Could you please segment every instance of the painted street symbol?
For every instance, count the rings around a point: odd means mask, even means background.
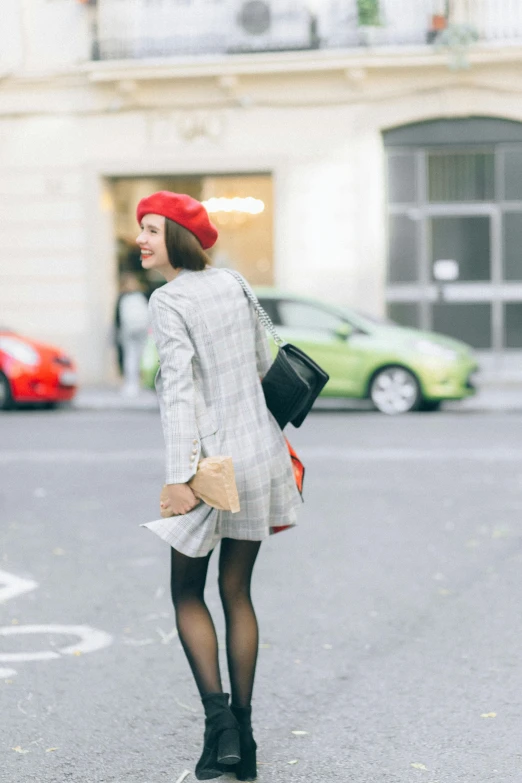
[[[0,651],[0,663],[8,663],[51,660],[59,659],[67,655],[79,655],[97,651],[112,645],[113,637],[106,632],[84,625],[35,624],[33,625],[15,625],[0,627],[0,637],[8,637],[24,635],[42,634],[46,635],[53,634],[76,637],[75,642],[56,649],[44,649],[37,651],[26,651],[10,653]],[[37,582],[0,570],[0,604],[31,591],[39,586]],[[11,668],[0,668],[0,678],[5,679],[17,674],[16,670]]]

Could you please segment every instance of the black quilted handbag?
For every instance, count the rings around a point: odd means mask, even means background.
[[[295,346],[284,342],[278,335],[270,318],[242,277],[232,270],[226,270],[236,278],[246,295],[253,305],[260,322],[271,335],[279,349],[276,358],[262,381],[262,386],[267,406],[282,430],[290,421],[295,427],[300,427],[313,405],[317,397],[329,379],[329,375],[305,353]]]

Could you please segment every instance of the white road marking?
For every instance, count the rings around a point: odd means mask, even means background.
[[[194,714],[198,714],[198,711],[192,707],[185,704],[175,697],[174,698],[175,702],[184,709]]]
[[[62,656],[93,652],[104,648],[113,643],[113,636],[101,630],[82,625],[66,625],[50,624],[48,625],[20,625],[0,627],[0,636],[4,637],[29,634],[55,634],[77,636],[78,640],[74,643],[55,650],[43,650],[35,652],[0,653],[0,662],[6,663],[48,660],[58,659]],[[38,583],[33,580],[22,578],[8,572],[0,570],[0,602],[4,602],[31,591],[38,587]],[[0,667],[0,678],[4,679],[17,675],[16,669]]]
[[[156,630],[159,635],[160,635],[162,644],[168,644],[174,639],[178,637],[178,631],[175,626],[170,633],[165,633],[162,628],[157,627]]]
[[[522,461],[522,448],[462,448],[458,449],[440,448],[353,448],[310,446],[296,446],[297,454],[305,459],[318,460],[332,459],[350,462],[409,461],[456,461],[501,462]],[[110,463],[163,461],[165,453],[163,449],[106,451],[70,450],[57,450],[32,451],[26,450],[8,450],[0,451],[0,464],[33,463],[68,463],[101,464]]]
[[[80,639],[76,643],[60,648],[57,652],[49,650],[44,650],[36,652],[0,653],[0,662],[17,662],[50,660],[57,659],[64,655],[82,654],[97,651],[110,645],[114,639],[111,635],[103,631],[86,626],[62,625],[24,625],[0,627],[0,636],[13,636],[23,634],[49,634],[76,635]]]
[[[0,585],[4,585],[0,589],[0,603],[4,602],[22,594],[32,591],[38,587],[38,583],[32,580],[19,577],[6,571],[0,570]]]
[[[401,448],[365,449],[333,447],[296,447],[297,454],[304,459],[340,460],[352,462],[364,461],[369,462],[390,461],[394,462],[407,461],[431,461],[440,460],[450,462],[458,461],[501,462],[522,461],[522,449],[516,448],[474,448],[462,449],[426,448],[415,448],[407,449]]]
[[[164,458],[165,452],[159,449],[143,450],[100,451],[57,449],[55,450],[8,450],[0,451],[0,464],[13,464],[21,462],[44,463],[99,463],[129,461],[147,461]]]
[[[155,640],[151,638],[141,639],[143,640],[129,639],[124,639],[122,643],[128,646],[133,646],[137,647],[150,645],[151,644],[155,644]]]
[[[156,565],[159,558],[155,556],[150,556],[146,557],[134,558],[124,561],[129,565],[135,567],[146,567],[150,565]]]

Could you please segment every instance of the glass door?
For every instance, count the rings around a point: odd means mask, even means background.
[[[481,350],[490,350],[499,345],[501,340],[495,315],[496,284],[500,274],[499,225],[500,215],[495,205],[426,205],[411,210],[406,214],[392,215],[389,235],[390,253],[389,282],[387,292],[389,316],[399,323],[442,333],[464,341]],[[435,279],[439,261],[451,261],[459,276],[450,282]]]
[[[490,350],[499,344],[500,335],[495,333],[495,322],[494,315],[496,295],[495,283],[498,276],[497,225],[499,216],[495,207],[482,206],[477,214],[476,207],[466,208],[453,207],[427,208],[425,217],[429,271],[429,287],[428,328],[462,340],[480,350]],[[441,261],[451,261],[456,278],[452,281],[436,280]]]
[[[389,317],[402,325],[437,331],[464,341],[494,358],[502,353],[504,361],[520,362],[522,345],[522,143],[500,144],[473,148],[431,147],[389,148],[387,185],[389,206],[387,308]],[[439,261],[449,262],[441,266],[456,272],[455,279],[442,281],[435,271],[441,268]]]

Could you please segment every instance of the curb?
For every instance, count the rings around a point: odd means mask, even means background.
[[[159,410],[156,392],[143,390],[136,397],[125,397],[119,390],[109,389],[87,389],[79,391],[75,398],[71,401],[71,407],[75,410],[117,410],[126,411],[130,410],[143,411],[147,410],[154,411]]]
[[[102,388],[80,390],[70,405],[74,410],[107,411],[160,411],[156,394],[153,390],[143,390],[135,397],[125,397],[118,389]],[[462,400],[443,403],[442,411],[451,412],[522,412],[522,384],[511,384],[508,386],[482,387],[475,396]],[[368,412],[373,410],[370,401],[338,398],[322,398],[313,406],[316,412],[339,411],[355,411]]]

